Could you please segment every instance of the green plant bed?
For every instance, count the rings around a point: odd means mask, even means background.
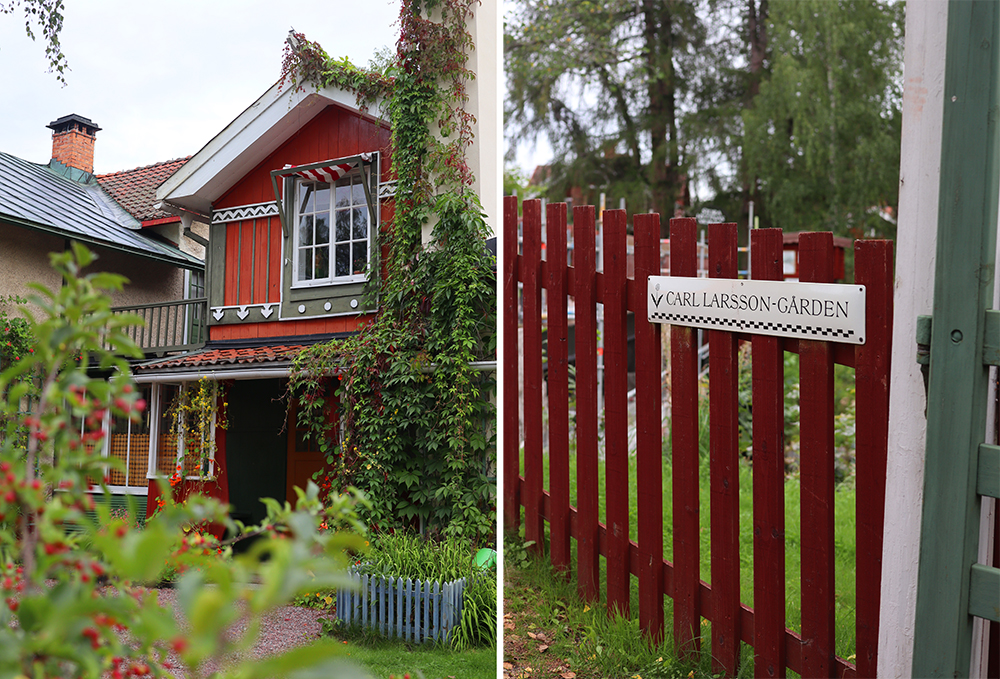
[[[410,640],[423,640],[423,628],[433,640],[446,642],[458,650],[479,647],[496,648],[496,575],[492,569],[477,565],[473,543],[467,540],[447,539],[440,542],[401,532],[376,536],[363,562],[358,562],[352,569],[366,591],[361,601],[357,601],[359,592],[340,591],[337,596],[337,618],[341,627],[357,626],[380,629],[385,635],[401,637]],[[446,583],[455,583],[447,589],[459,588],[458,599],[448,603],[442,597]],[[413,595],[418,582],[439,584],[437,589],[431,584],[429,595]]]

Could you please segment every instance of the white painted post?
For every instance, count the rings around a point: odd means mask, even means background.
[[[942,129],[947,3],[913,0],[906,5],[902,139],[894,308],[885,519],[879,636],[878,676],[888,678],[911,677],[926,430],[924,385],[916,358],[916,316],[932,314],[935,259]]]

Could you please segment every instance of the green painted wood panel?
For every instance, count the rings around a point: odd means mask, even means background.
[[[977,493],[982,496],[1000,498],[1000,446],[985,444],[981,444],[979,451],[977,482]]]
[[[1000,569],[976,563],[972,565],[970,583],[970,614],[979,617],[996,622],[1000,622]]]
[[[984,364],[983,340],[986,334],[986,309],[992,304],[1000,157],[1000,137],[997,133],[998,75],[1000,68],[1000,3],[990,0],[949,3],[933,320],[931,330],[924,484],[912,676],[928,677],[967,676],[971,664],[972,618],[969,611],[971,568],[978,555],[980,500],[976,492],[979,452],[986,428],[988,369]]]

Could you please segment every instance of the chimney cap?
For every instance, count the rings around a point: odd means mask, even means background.
[[[102,129],[89,119],[74,113],[60,118],[48,124],[46,127],[56,132],[63,131],[70,128],[74,122],[93,129],[88,130],[91,135]]]

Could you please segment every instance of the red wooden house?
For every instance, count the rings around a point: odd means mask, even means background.
[[[226,384],[228,429],[216,428],[214,454],[197,469],[186,461],[186,485],[231,502],[235,516],[254,521],[263,518],[262,496],[295,501],[293,486],[303,487],[322,462],[314,444],[307,446],[283,402],[290,362],[301,346],[352,334],[375,311],[374,277],[378,275],[381,225],[391,216],[393,190],[386,153],[390,136],[387,123],[357,106],[354,94],[334,88],[295,90],[287,84],[273,86],[160,187],[156,195],[164,209],[211,223],[206,259],[209,335],[204,349],[135,366],[136,379],[147,393],[151,416],[136,434],[137,443],[148,441],[148,512],[155,508],[158,476],[171,476],[184,451],[163,411],[182,386],[205,377]]]

